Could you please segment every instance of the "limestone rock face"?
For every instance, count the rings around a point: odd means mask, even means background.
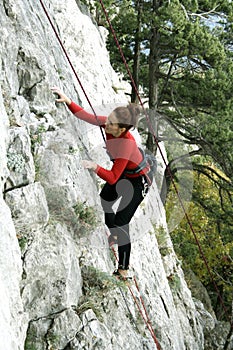
[[[28,316],[27,312],[24,312],[24,308],[20,293],[20,287],[22,272],[22,266],[19,246],[17,241],[16,234],[10,211],[3,199],[1,197],[0,202],[0,230],[1,234],[0,255],[0,294],[1,298],[0,315],[0,335],[1,343],[0,348],[8,350],[15,349],[23,349],[28,321]]]
[[[10,171],[10,175],[8,178],[6,185],[6,189],[10,189],[19,186],[28,184],[34,182],[35,176],[35,168],[33,159],[31,151],[31,142],[30,137],[27,132],[24,128],[13,128],[9,130],[9,147],[7,151],[7,164]]]
[[[0,56],[0,228],[1,237],[0,252],[0,350],[35,350],[128,349],[132,350],[155,349],[155,343],[139,312],[137,303],[146,319],[145,309],[162,350],[180,350],[223,349],[223,339],[229,332],[229,325],[216,322],[214,315],[208,312],[200,301],[193,298],[185,280],[181,265],[175,254],[167,227],[165,212],[155,183],[131,222],[132,253],[131,264],[141,292],[133,283],[131,287],[135,300],[129,289],[111,276],[116,261],[109,250],[99,197],[102,182],[95,175],[82,167],[82,159],[96,159],[99,163],[108,167],[111,165],[106,155],[100,130],[75,118],[64,105],[56,105],[49,87],[57,85],[86,109],[90,109],[85,92],[96,110],[107,115],[115,105],[127,103],[125,85],[111,67],[105,44],[106,30],[97,27],[87,12],[81,12],[79,2],[74,0],[58,0],[44,1],[46,7],[75,68],[81,83],[82,88],[74,75],[47,19],[39,0],[9,0],[0,2]]]
[[[25,306],[29,313],[31,319],[43,317],[52,313],[58,312],[71,305],[77,305],[81,292],[82,283],[80,270],[78,262],[78,255],[77,248],[70,237],[66,229],[59,224],[54,225],[48,225],[47,228],[37,234],[25,255],[25,260],[24,269],[25,277],[22,282],[23,286],[22,297]]]

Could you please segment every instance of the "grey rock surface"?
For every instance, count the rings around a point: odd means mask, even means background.
[[[103,149],[104,145],[99,130],[76,119],[64,106],[56,105],[49,87],[57,85],[85,108],[89,107],[83,92],[73,74],[50,26],[39,1],[7,0],[0,3],[0,74],[0,231],[1,235],[0,254],[0,350],[34,350],[129,349],[134,350],[155,349],[155,344],[140,315],[129,289],[123,287],[111,276],[115,262],[108,248],[105,228],[98,194],[102,185],[95,175],[82,168],[81,160],[91,158],[106,166],[110,165]],[[140,293],[133,284],[132,289],[138,303],[143,300],[153,328],[162,350],[182,350],[221,349],[222,339],[229,331],[229,325],[217,323],[213,315],[206,310],[201,302],[193,298],[185,280],[181,265],[175,254],[168,231],[165,212],[155,182],[148,196],[138,210],[131,224],[132,250],[131,266],[140,286]],[[87,94],[96,108],[107,113],[114,105],[127,103],[126,92],[127,86],[111,67],[105,43],[106,31],[96,26],[87,13],[82,13],[76,0],[51,0],[45,4],[68,52]]]

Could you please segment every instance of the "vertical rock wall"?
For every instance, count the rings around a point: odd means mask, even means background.
[[[95,157],[102,163],[108,163],[99,131],[75,119],[64,106],[56,106],[49,87],[59,85],[74,99],[88,109],[88,103],[61,50],[42,9],[40,1],[4,0],[0,5],[1,36],[0,87],[0,230],[1,234],[0,255],[0,350],[95,349],[155,349],[155,345],[139,314],[127,288],[118,285],[111,275],[115,263],[108,248],[98,194],[101,185],[100,181],[81,166],[81,159]],[[139,209],[132,223],[132,264],[139,281],[141,293],[151,319],[152,325],[163,350],[197,350],[204,349],[204,332],[213,329],[215,322],[211,315],[205,311],[202,304],[194,301],[186,284],[180,264],[175,254],[167,231],[165,214],[155,183],[149,195]],[[109,104],[121,104],[127,102],[121,82],[111,67],[103,36],[89,17],[81,12],[75,0],[44,1],[89,97],[94,106],[105,106],[109,109]],[[137,289],[133,286],[136,297],[141,300]]]

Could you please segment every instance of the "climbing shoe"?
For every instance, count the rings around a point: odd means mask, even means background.
[[[128,281],[132,281],[133,278],[130,276],[124,276],[120,273],[118,269],[113,272],[113,276],[115,276],[118,280],[127,282]]]

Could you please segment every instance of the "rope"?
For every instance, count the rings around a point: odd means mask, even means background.
[[[148,115],[146,113],[141,99],[137,88],[127,63],[120,45],[118,41],[117,37],[110,21],[102,0],[99,0],[106,17],[108,23],[111,30],[120,53],[128,73],[134,89],[137,95],[139,101],[144,111],[147,121],[149,129],[154,139],[161,154],[164,164],[165,164],[174,187],[176,193],[178,197],[183,211],[189,226],[193,234],[199,250],[206,266],[211,279],[219,298],[221,304],[223,308],[225,313],[228,317],[230,319],[225,306],[222,298],[217,286],[215,282],[211,271],[200,244],[196,234],[193,229],[192,224],[186,212],[184,205],[174,181],[170,168],[167,164],[157,139],[152,125]],[[98,122],[98,118],[94,109],[77,74],[66,50],[51,19],[47,10],[42,0],[39,0],[47,18],[61,47],[70,66],[76,78],[93,113],[97,121]],[[98,124],[100,129],[103,140],[106,142],[104,134],[102,129],[100,125]],[[233,329],[233,324],[231,320],[230,321],[231,326]]]
[[[79,78],[76,72],[67,52],[62,42],[54,25],[42,0],[40,0],[41,5],[47,17],[52,28],[59,43],[61,47],[76,78],[88,102],[95,116],[97,121],[98,121],[98,119],[93,107],[87,95]],[[133,298],[142,317],[146,325],[150,332],[158,350],[160,350],[160,347],[154,332],[152,328],[151,323],[148,317],[148,313],[146,311],[147,320],[143,314],[143,313],[131,288],[128,285],[128,287]],[[102,130],[100,126],[99,125],[101,132],[102,136],[105,142],[105,138]],[[145,309],[145,306],[143,302],[143,306]],[[142,300],[141,295],[140,298]]]
[[[102,0],[99,0],[100,3],[106,18],[106,20],[112,33],[115,42],[119,51],[127,72],[131,81],[133,87],[136,93],[139,102],[143,110],[146,117],[149,130],[153,136],[154,140],[155,141],[168,172],[175,190],[177,196],[186,219],[192,233],[208,272],[211,280],[218,296],[221,304],[226,315],[230,322],[231,327],[233,328],[233,322],[230,317],[228,313],[222,297],[220,293],[217,285],[214,279],[213,275],[206,258],[197,236],[195,232],[189,217],[187,213],[180,195],[176,185],[170,168],[167,163],[155,134],[154,130],[149,117],[145,109],[143,104],[137,87],[131,73],[123,52],[121,46],[118,41],[116,33],[112,25]]]
[[[151,325],[151,324],[150,320],[145,317],[136,298],[136,297],[133,292],[130,286],[128,286],[128,288],[131,294],[138,309],[140,314],[141,314],[142,318],[144,321],[148,329],[151,334],[153,340],[156,345],[157,350],[161,350],[160,346],[153,329]],[[140,294],[140,299],[142,299],[141,296]],[[144,304],[143,302],[143,306],[144,308]]]
[[[68,62],[79,84],[90,107],[95,117],[101,132],[102,137],[105,143],[106,143],[105,137],[102,129],[99,123],[97,115],[86,92],[83,86],[73,65],[65,48],[55,27],[47,10],[42,0],[39,0],[46,16],[50,24],[59,43]]]
[[[135,321],[132,313],[129,306],[123,291],[121,287],[119,285],[118,287],[122,296],[122,300],[123,299],[126,306],[126,308],[129,314],[130,318],[130,320],[133,325],[139,334],[140,332],[137,325]]]
[[[137,289],[138,290],[140,299],[145,315],[144,315],[142,310],[132,289],[128,283],[127,286],[137,307],[138,310],[143,320],[151,335],[153,340],[156,345],[157,350],[161,350],[160,346],[154,331],[152,325],[151,321],[148,314],[143,298],[142,298],[138,283],[137,282],[135,275],[134,278],[134,282]],[[118,261],[117,253],[116,252],[113,246],[111,249],[115,257],[116,261]]]

